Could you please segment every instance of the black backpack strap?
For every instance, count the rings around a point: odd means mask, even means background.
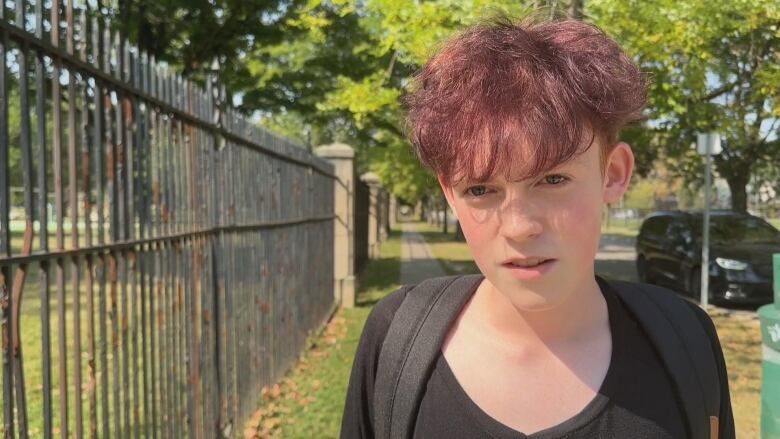
[[[718,375],[716,358],[711,342],[700,321],[688,304],[674,293],[666,289],[645,284],[616,281],[609,281],[629,310],[637,319],[640,325],[644,329],[660,356],[675,385],[688,421],[689,429],[693,439],[709,439],[718,435],[711,436],[710,428],[717,429],[718,422],[710,418],[719,416],[720,398],[720,383]]]
[[[375,382],[374,402],[374,432],[377,439],[411,438],[418,409],[426,384],[449,328],[484,277],[480,275],[468,275],[433,278],[422,282],[408,292],[391,323],[380,354]]]

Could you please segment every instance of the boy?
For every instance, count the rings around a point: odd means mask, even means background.
[[[620,128],[641,118],[647,92],[643,76],[616,43],[592,25],[570,20],[514,23],[501,20],[469,29],[446,43],[418,75],[416,90],[406,98],[412,142],[421,161],[433,170],[458,221],[481,274],[446,328],[440,348],[424,376],[406,433],[380,429],[377,402],[388,395],[377,394],[379,369],[387,367],[388,331],[412,286],[403,287],[378,303],[366,323],[353,367],[342,424],[342,438],[399,437],[440,438],[580,438],[682,438],[695,436],[686,419],[686,405],[657,346],[610,283],[594,275],[594,261],[599,241],[603,204],[617,202],[627,190],[635,162],[630,146],[617,140]],[[709,420],[709,437],[734,438],[734,431],[725,365],[714,327],[704,311],[681,300],[673,306],[693,310],[714,354],[710,362],[720,388],[715,410]]]

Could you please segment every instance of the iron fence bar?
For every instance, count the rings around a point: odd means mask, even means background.
[[[69,183],[69,211],[71,219],[71,248],[79,248],[78,213],[78,180],[76,138],[77,133],[76,122],[76,105],[77,97],[75,72],[69,68],[68,73],[68,169]],[[73,311],[74,369],[74,397],[75,435],[78,439],[83,437],[83,405],[82,391],[81,330],[80,267],[81,263],[79,258],[73,258],[71,265],[71,285],[73,297],[72,307]],[[66,0],[65,10],[67,27],[66,42],[66,49],[69,54],[74,54],[74,30],[73,0]]]
[[[10,208],[10,179],[9,174],[10,170],[9,153],[8,100],[9,96],[7,71],[6,58],[8,43],[7,32],[0,30],[0,254],[5,256],[10,255],[11,251],[10,241],[11,237],[9,216]],[[4,5],[0,5],[0,20],[4,19]]]
[[[137,197],[139,177],[137,177],[139,156],[136,152],[138,127],[138,116],[135,96],[124,94],[124,141],[126,145],[127,181],[127,191],[128,213],[126,217],[127,230],[126,237],[131,240],[136,239],[135,221],[136,215],[135,202]],[[137,361],[139,357],[138,338],[138,288],[137,279],[139,275],[139,267],[136,252],[131,252],[130,266],[131,276],[130,295],[131,299],[130,310],[131,346],[133,363],[132,372],[131,398],[133,402],[133,432],[136,439],[140,438],[141,412],[141,397],[139,393],[139,370]],[[136,79],[135,72],[130,70],[129,66],[137,66],[137,60],[134,60],[130,53],[127,45],[123,45],[124,64],[128,82],[135,83]]]
[[[96,375],[100,377],[97,387],[101,389],[101,420],[103,437],[110,437],[109,398],[109,381],[107,347],[106,312],[107,312],[106,297],[106,281],[107,277],[106,268],[107,263],[106,260],[108,255],[101,253],[97,259],[97,264],[96,269],[99,274],[98,281],[98,343],[100,367],[99,368],[100,372]]]
[[[172,430],[173,424],[171,404],[171,389],[172,379],[170,371],[170,333],[170,304],[169,300],[170,294],[169,275],[170,277],[170,247],[169,243],[162,244],[161,259],[161,275],[160,302],[162,310],[160,353],[161,375],[165,377],[162,382],[161,401],[161,406],[163,415],[162,420],[164,428],[164,437],[168,438],[172,437]]]
[[[95,158],[94,165],[96,196],[97,218],[97,242],[101,245],[105,243],[104,228],[104,196],[103,192],[104,178],[103,155],[100,150],[100,146],[103,142],[103,105],[104,101],[103,94],[103,86],[101,80],[93,77],[94,81],[93,95],[94,103],[93,128],[93,137],[92,146]],[[101,65],[103,56],[102,41],[99,37],[100,33],[100,22],[96,17],[92,19],[93,58],[93,62]],[[108,433],[107,429],[104,433]]]
[[[106,255],[101,254],[98,262],[99,276],[98,307],[98,343],[100,359],[99,387],[101,391],[101,413],[102,433],[103,437],[110,437],[109,398],[109,381],[107,343],[106,316]],[[92,146],[94,151],[95,163],[95,178],[97,213],[97,240],[99,245],[105,245],[105,228],[104,195],[103,191],[105,179],[103,153],[101,147],[104,143],[104,107],[104,89],[100,79],[96,78],[94,90],[94,134]],[[93,60],[98,66],[102,65],[104,56],[103,39],[100,38],[102,27],[96,17],[93,21],[93,47],[95,51]]]
[[[10,240],[10,227],[9,215],[10,199],[8,115],[8,93],[6,56],[8,45],[7,32],[1,30],[0,35],[0,254],[6,256],[11,255]],[[15,432],[13,418],[14,412],[13,395],[11,333],[11,296],[8,286],[10,279],[11,267],[2,266],[0,270],[0,340],[2,344],[3,406],[3,430],[6,438],[13,438]],[[0,6],[0,20],[5,20],[5,3]]]
[[[62,164],[62,130],[61,111],[62,97],[60,81],[60,60],[52,58],[52,95],[53,129],[52,138],[54,182],[55,188],[56,242],[56,249],[61,252],[64,248],[64,208]],[[59,405],[60,413],[60,435],[65,439],[69,437],[70,429],[68,411],[68,380],[67,331],[65,295],[65,262],[63,258],[55,259],[56,267],[58,330],[58,361],[60,397]],[[52,0],[51,9],[51,42],[53,47],[59,47],[60,24],[59,15],[59,0]],[[36,2],[37,7],[41,6],[38,15],[39,26],[43,24],[43,2]],[[42,106],[39,110],[39,118],[43,113]]]
[[[150,343],[150,355],[152,359],[152,365],[150,377],[152,389],[152,414],[153,418],[152,433],[152,438],[157,438],[159,433],[159,429],[164,421],[162,414],[162,384],[158,378],[162,375],[159,348],[161,341],[161,324],[157,308],[160,305],[156,303],[160,298],[161,284],[161,268],[160,255],[162,243],[158,242],[151,245],[154,249],[153,254],[153,261],[150,290],[149,294],[151,315],[156,317],[151,320]]]
[[[142,384],[144,424],[143,437],[152,437],[154,429],[154,382],[152,376],[154,368],[153,357],[149,352],[154,349],[151,343],[152,319],[147,319],[147,316],[153,316],[152,305],[152,289],[147,282],[147,277],[151,278],[151,272],[147,273],[148,267],[148,245],[145,249],[140,260],[141,274],[141,340],[143,379]],[[139,149],[138,157],[139,163],[138,167],[139,173],[138,179],[139,187],[144,189],[139,191],[140,203],[141,208],[139,218],[139,237],[143,239],[149,235],[149,222],[150,200],[148,190],[150,186],[148,161],[149,151],[148,108],[144,107],[142,112],[138,100],[134,98],[135,112],[140,123],[137,142]],[[142,90],[146,90],[146,65],[147,61],[146,54],[141,52],[135,66],[137,86]]]
[[[87,332],[88,348],[87,353],[88,375],[87,397],[89,408],[89,437],[93,439],[97,437],[98,422],[97,413],[97,394],[96,389],[97,383],[96,372],[95,341],[94,301],[93,256],[88,254],[85,258],[85,281],[87,289],[86,293],[87,321]]]
[[[148,345],[148,336],[149,332],[146,328],[151,326],[148,317],[153,314],[148,308],[149,300],[147,296],[151,291],[148,287],[147,278],[149,277],[147,271],[148,249],[145,245],[140,254],[140,258],[137,262],[140,268],[140,286],[139,290],[140,298],[140,317],[141,339],[141,359],[142,375],[141,390],[143,398],[143,427],[142,434],[145,439],[151,437],[150,428],[153,428],[153,421],[150,410],[153,387],[149,385],[150,380],[149,375],[153,366],[150,356],[147,349]]]
[[[81,79],[80,94],[81,100],[80,104],[81,138],[81,159],[82,191],[84,195],[83,207],[84,211],[85,245],[88,247],[92,245],[91,211],[92,204],[91,197],[91,186],[90,165],[91,161],[90,152],[90,117],[88,87],[88,82],[82,74]],[[87,26],[88,23],[86,10],[82,9],[80,13],[80,44],[79,51],[80,55],[83,59],[87,59],[87,37],[88,33]],[[71,73],[76,74],[72,70]]]
[[[95,339],[94,272],[95,268],[93,255],[84,255],[85,271],[87,327],[87,386],[86,397],[89,409],[89,437],[93,439],[98,437],[97,370]],[[92,190],[90,168],[96,148],[91,145],[94,135],[90,135],[90,114],[94,125],[94,113],[90,113],[89,102],[88,81],[82,76],[80,95],[81,99],[80,111],[81,160],[82,189],[83,195],[85,247],[92,247],[92,223],[91,219],[92,205]],[[88,29],[87,10],[85,8],[80,10],[79,54],[82,60],[87,60],[88,44]]]
[[[187,346],[185,342],[187,336],[186,331],[187,327],[185,319],[186,302],[185,295],[185,280],[190,274],[187,268],[185,255],[190,249],[183,244],[189,244],[189,238],[178,242],[177,264],[179,272],[177,279],[178,288],[177,301],[177,339],[178,359],[177,363],[178,375],[177,383],[179,388],[178,397],[178,408],[182,429],[180,438],[189,436],[189,430],[188,425],[191,420],[187,406],[185,391],[189,390],[186,385],[188,373]],[[178,202],[179,215],[177,217],[178,231],[186,230],[188,216],[186,192],[188,188],[184,180],[188,163],[185,157],[185,140],[183,134],[183,123],[177,123],[177,162],[179,166],[174,166],[177,177],[177,184],[179,189]],[[178,99],[178,108],[182,108],[181,78],[177,76],[176,84]]]
[[[128,272],[128,268],[129,251],[118,253],[119,261],[119,285],[120,291],[118,320],[119,332],[118,336],[121,340],[121,367],[122,377],[121,388],[123,409],[124,423],[123,433],[122,437],[129,438],[133,422],[131,418],[131,401],[129,364],[131,360],[129,354],[129,330],[128,326],[129,322],[128,314],[130,314],[128,299],[129,276]]]
[[[46,101],[43,52],[35,50],[35,78],[37,137],[38,155],[37,153],[38,201],[37,218],[39,225],[40,251],[45,253],[49,250],[48,239],[48,221],[46,163],[46,134],[45,101]],[[40,308],[41,326],[43,395],[44,413],[44,423],[43,438],[52,438],[52,423],[53,417],[52,408],[50,328],[49,275],[49,261],[41,261],[39,266]],[[36,3],[35,10],[35,36],[39,39],[43,39],[43,26],[42,22],[43,8],[42,3]],[[25,191],[31,191],[32,187],[25,186]]]
[[[173,359],[172,364],[173,368],[174,400],[175,413],[174,432],[174,437],[185,437],[186,420],[182,409],[183,397],[182,399],[183,392],[181,380],[182,371],[182,331],[183,323],[181,318],[182,284],[182,279],[184,275],[182,264],[182,241],[173,242],[173,257],[171,262],[173,266],[172,283],[172,293],[173,305],[171,309],[173,316],[172,318],[174,331],[172,331],[173,347]]]
[[[108,289],[108,317],[110,320],[111,366],[111,385],[113,408],[113,422],[114,433],[113,437],[121,437],[122,427],[122,407],[120,401],[120,366],[119,339],[117,291],[118,285],[118,264],[116,252],[110,252],[104,256],[108,261],[108,278],[109,282]]]
[[[128,235],[127,184],[129,176],[127,166],[125,122],[125,96],[121,89],[114,92],[116,99],[116,104],[114,108],[115,140],[114,144],[115,152],[115,169],[116,173],[115,190],[117,197],[116,219],[117,231],[115,235],[120,240],[128,240]],[[124,423],[123,433],[122,437],[129,438],[131,425],[131,397],[130,386],[128,325],[128,303],[127,290],[128,252],[119,252],[120,285],[120,319],[119,329],[121,341],[121,387]],[[116,57],[116,75],[123,81],[124,60],[123,49],[119,35],[115,32],[112,46]]]
[[[132,411],[132,433],[135,438],[139,438],[141,423],[141,406],[139,390],[139,372],[138,361],[141,356],[138,346],[138,337],[139,303],[138,292],[140,288],[139,283],[140,274],[138,260],[138,252],[132,251],[128,253],[129,272],[130,278],[129,286],[130,290],[130,327],[131,349],[132,373],[131,398],[133,402]]]

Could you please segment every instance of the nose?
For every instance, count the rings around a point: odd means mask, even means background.
[[[500,225],[500,234],[507,239],[520,242],[537,237],[543,231],[543,224],[532,204],[517,199],[506,202],[499,211]]]

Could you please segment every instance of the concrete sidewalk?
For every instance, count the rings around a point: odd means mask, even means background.
[[[409,223],[402,223],[401,265],[400,274],[402,284],[416,284],[427,278],[442,276],[446,275],[439,262],[433,255],[429,247],[424,240],[421,234],[418,233],[414,225]]]

